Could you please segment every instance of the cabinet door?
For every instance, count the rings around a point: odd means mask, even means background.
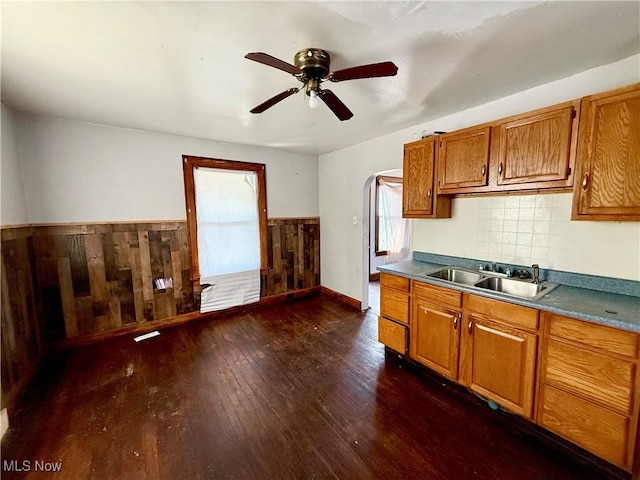
[[[471,337],[471,375],[469,388],[482,396],[492,400],[514,412],[529,418],[533,418],[533,395],[535,375],[537,344],[537,335],[501,325],[471,316],[469,316],[466,328]]]
[[[438,161],[438,191],[444,191],[451,189],[459,189],[465,187],[475,187],[487,185],[489,161],[490,126],[466,129],[452,134],[441,136]]]
[[[498,175],[497,185],[507,185],[546,182],[539,187],[549,187],[548,182],[552,182],[554,187],[570,186],[570,166],[575,108],[571,105],[549,111],[523,115],[496,126],[500,141],[499,153],[496,158]]]
[[[633,86],[584,98],[581,115],[577,159],[578,174],[574,186],[573,220],[640,220],[640,83]]]
[[[405,145],[404,150],[403,179],[403,217],[413,217],[428,216],[433,213],[433,199],[434,195],[433,186],[435,155],[436,147],[435,148],[435,140],[424,140]]]
[[[454,310],[436,306],[419,299],[414,299],[411,321],[411,334],[410,357],[448,378],[457,380],[460,321],[460,313]]]
[[[378,341],[395,351],[403,354],[407,354],[407,343],[408,334],[407,327],[380,316],[378,319]]]

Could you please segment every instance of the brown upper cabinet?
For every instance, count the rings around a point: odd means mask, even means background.
[[[478,127],[473,127],[443,135],[441,139],[438,167],[438,191],[442,193],[475,193],[572,187],[577,139],[577,123],[581,100],[577,100],[495,121]]]
[[[640,83],[631,86],[585,97],[582,104],[577,160],[577,174],[574,189],[572,220],[619,220],[640,221]]]
[[[438,191],[445,192],[458,191],[465,188],[470,189],[487,185],[489,162],[490,130],[489,126],[469,128],[440,136],[439,144],[438,169]]]
[[[523,186],[537,188],[567,187],[572,185],[572,172],[575,161],[575,148],[577,129],[574,125],[580,102],[567,104],[512,117],[493,127],[492,134],[497,147],[492,157],[492,167],[497,166],[496,185]]]
[[[403,218],[451,218],[451,197],[439,197],[434,187],[435,162],[438,146],[436,137],[421,140],[404,145],[403,180]]]

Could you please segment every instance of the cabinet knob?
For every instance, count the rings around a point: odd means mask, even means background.
[[[483,165],[481,172],[481,174],[484,178],[486,171],[486,165]]]
[[[587,189],[589,182],[589,174],[587,173],[585,173],[582,180],[582,189],[585,190]]]
[[[470,335],[472,332],[473,327],[473,323],[470,321],[468,324],[468,331]]]
[[[457,330],[458,322],[458,317],[457,315],[453,317],[453,322],[454,330]]]
[[[431,198],[432,194],[432,189],[429,189],[428,192],[427,196],[429,197],[427,198]]]
[[[503,164],[501,161],[499,165],[498,172],[501,176],[503,172]]]

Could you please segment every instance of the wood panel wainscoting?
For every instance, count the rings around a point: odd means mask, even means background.
[[[293,291],[315,287],[320,285],[320,222],[318,216],[308,218],[272,218],[267,220],[268,231],[267,248],[269,271],[262,281],[261,292],[261,297],[283,294]]]
[[[192,281],[186,221],[155,222],[107,223],[5,227],[1,228],[2,294],[1,311],[2,333],[2,407],[11,406],[24,387],[49,345],[80,345],[115,335],[158,328],[199,318],[200,287]],[[300,218],[270,219],[268,227],[269,272],[262,277],[261,296],[266,302],[319,290],[320,283],[319,244],[319,218]],[[154,279],[173,278],[173,288],[154,289]]]

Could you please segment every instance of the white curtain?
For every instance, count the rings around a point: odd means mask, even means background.
[[[388,251],[388,262],[393,263],[408,259],[410,255],[410,222],[406,219],[402,218],[402,183],[389,182],[381,178],[378,181],[378,215],[379,219],[378,228],[378,249]]]
[[[200,283],[211,285],[202,291],[201,304],[201,312],[207,312],[258,301],[260,290],[260,238],[257,193],[257,178],[255,172],[226,170],[198,167],[194,171],[200,278]]]

